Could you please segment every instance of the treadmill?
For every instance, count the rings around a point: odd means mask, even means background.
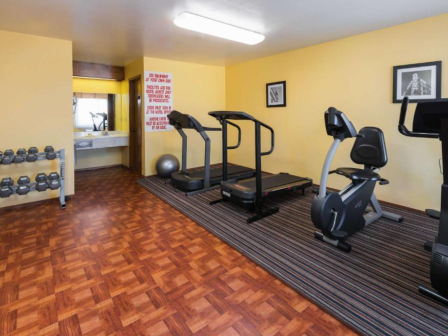
[[[221,131],[221,128],[204,127],[192,116],[174,110],[167,115],[170,125],[173,125],[182,138],[182,166],[180,171],[173,172],[171,176],[170,183],[176,189],[185,192],[188,197],[194,195],[218,188],[223,176],[223,170],[225,170],[230,178],[237,180],[249,178],[255,176],[255,171],[250,168],[237,165],[228,165],[227,161],[223,164],[223,168],[210,168],[210,159],[211,141],[206,132],[207,131]],[[191,171],[187,171],[187,136],[183,129],[194,129],[199,133],[205,142],[205,160],[204,169]],[[239,147],[241,143],[241,129],[237,124],[229,123],[238,129],[238,143],[234,146],[228,147],[228,149],[235,149]]]
[[[280,208],[276,207],[265,209],[263,207],[263,203],[265,199],[273,195],[283,192],[301,190],[304,196],[305,189],[312,186],[312,179],[297,176],[284,173],[262,176],[261,157],[272,154],[274,147],[274,130],[269,126],[261,122],[245,112],[225,111],[217,111],[208,113],[217,119],[221,124],[223,128],[223,179],[221,183],[221,191],[222,199],[210,202],[211,205],[224,201],[230,201],[256,213],[247,219],[247,223],[251,223],[278,212]],[[256,177],[242,181],[238,181],[232,178],[225,168],[227,164],[227,124],[234,124],[228,120],[249,121],[254,122],[255,128],[255,157]],[[261,152],[261,126],[271,132],[271,147],[269,151],[265,152]]]
[[[439,213],[434,210],[427,210],[427,214],[431,217],[435,217],[439,219],[438,233],[433,242],[425,242],[424,249],[431,253],[430,273],[431,287],[420,285],[419,292],[448,306],[448,99],[444,99],[430,100],[418,103],[414,114],[412,131],[405,126],[406,115],[409,101],[409,97],[403,97],[398,129],[401,134],[408,137],[438,139],[441,141],[442,153],[442,161],[441,170],[443,174],[443,183],[441,189],[441,209]]]

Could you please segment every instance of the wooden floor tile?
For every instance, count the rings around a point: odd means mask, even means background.
[[[282,336],[291,335],[355,335],[350,330],[258,266],[174,209],[136,184],[138,175],[124,168],[114,168],[102,170],[76,173],[76,197],[69,202],[66,210],[61,212],[56,199],[37,206],[0,210],[0,335],[146,335],[150,336],[189,335],[237,336],[244,335]]]

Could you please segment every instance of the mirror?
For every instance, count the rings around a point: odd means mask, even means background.
[[[73,108],[74,132],[80,132],[103,131],[105,130],[112,131],[128,131],[123,129],[122,107],[121,94],[88,93],[78,92],[73,92]]]

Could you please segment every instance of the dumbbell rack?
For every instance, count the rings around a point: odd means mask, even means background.
[[[56,159],[60,159],[60,178],[59,176],[60,185],[59,192],[60,190],[59,202],[60,200],[61,209],[66,209],[66,202],[69,198],[65,196],[65,149],[58,150],[60,151],[55,151],[56,155]],[[43,160],[49,160],[46,158],[47,152],[41,152],[36,154],[37,158],[35,162]],[[27,185],[30,187],[30,192],[37,191],[36,186],[37,182],[31,182]],[[16,190],[20,186],[16,185],[11,186],[13,194],[17,194]],[[19,164],[17,163],[11,163],[10,165]],[[25,162],[28,163],[33,163],[31,162]]]

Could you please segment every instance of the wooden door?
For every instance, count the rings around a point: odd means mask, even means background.
[[[142,144],[143,136],[142,113],[141,107],[142,103],[141,90],[141,80],[140,76],[138,76],[129,80],[129,105],[130,103],[129,109],[130,115],[129,122],[130,120],[129,157],[129,164],[131,169],[136,171],[142,174]]]

